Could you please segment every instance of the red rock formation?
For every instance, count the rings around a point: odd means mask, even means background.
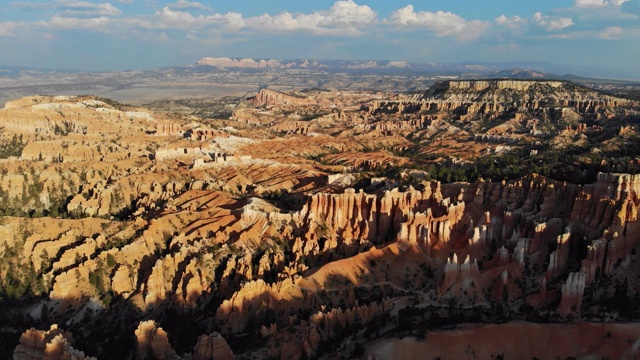
[[[166,299],[166,281],[164,275],[164,268],[162,260],[157,260],[155,265],[153,268],[148,280],[145,285],[145,290],[146,294],[145,299],[145,304],[148,306],[153,305],[160,301]]]
[[[313,103],[313,99],[302,97],[298,97],[271,90],[266,89],[262,89],[256,96],[252,101],[254,106],[261,106],[284,105],[309,105]]]
[[[509,109],[527,108],[532,113],[554,113],[556,103],[560,103],[563,108],[558,117],[566,116],[564,109],[571,110],[583,115],[590,115],[595,118],[604,117],[605,110],[609,108],[615,108],[628,103],[627,100],[611,97],[604,97],[593,91],[574,87],[570,83],[558,81],[496,80],[454,81],[438,82],[426,93],[421,96],[416,96],[410,101],[372,101],[366,110],[368,114],[414,113],[419,111],[440,112],[453,112],[463,121],[471,120],[476,115],[488,115],[491,119]],[[513,103],[511,96],[504,96],[505,92],[510,94],[517,93],[521,97]],[[532,92],[529,88],[541,90]],[[552,95],[544,96],[545,92]],[[530,96],[533,92],[537,96]]]
[[[148,358],[149,355],[153,355],[155,359],[168,360],[177,360],[178,356],[177,355],[169,343],[167,333],[162,328],[158,327],[153,320],[148,320],[140,323],[135,333],[137,341],[136,359],[142,360]]]
[[[204,335],[200,336],[194,350],[194,360],[233,360],[235,357],[232,351],[229,347],[225,339],[219,333],[215,332],[208,335]]]
[[[566,281],[561,290],[562,295],[561,302],[558,308],[558,312],[561,314],[579,313],[583,298],[587,278],[586,273],[578,272],[576,273],[570,273]]]
[[[569,259],[570,244],[569,242],[571,234],[570,233],[570,228],[569,231],[562,234],[556,237],[557,247],[555,251],[550,254],[549,261],[549,265],[547,271],[547,278],[551,278],[560,274],[564,269]]]
[[[452,258],[448,259],[444,271],[444,278],[439,288],[439,292],[442,293],[449,291],[454,284],[458,283],[462,280],[471,280],[479,275],[477,260],[471,261],[469,257],[466,258],[464,262],[460,263],[456,254],[454,254]]]
[[[156,127],[156,135],[162,136],[166,136],[177,135],[181,132],[182,128],[183,127],[179,124],[175,123],[158,123]]]
[[[13,358],[17,360],[85,360],[96,359],[92,357],[85,356],[83,352],[77,350],[72,347],[73,339],[71,334],[60,329],[56,325],[52,325],[48,331],[43,331],[31,329],[22,334],[20,338],[20,343],[14,351]]]

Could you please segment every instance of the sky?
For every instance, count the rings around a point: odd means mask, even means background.
[[[411,1],[365,0],[219,0],[215,1],[163,0],[43,0],[21,1],[1,0],[0,5],[0,64],[52,69],[103,70],[126,70],[191,64],[204,56],[241,58],[390,60],[428,63],[495,62],[544,62],[611,69],[638,78],[640,73],[640,0],[415,0]]]

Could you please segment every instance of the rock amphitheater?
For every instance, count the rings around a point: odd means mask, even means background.
[[[640,105],[560,81],[445,81],[422,93],[409,95],[314,91],[290,93],[265,90],[241,102],[228,119],[206,119],[137,108],[90,96],[29,97],[10,102],[0,112],[4,155],[0,163],[0,256],[0,359],[243,359],[360,358],[364,359],[583,358],[633,359],[640,356],[640,280],[639,241],[640,175],[635,175],[634,155],[620,155],[616,147],[635,141]],[[567,180],[562,155],[539,169],[547,175],[527,168],[517,178],[492,177],[489,168],[477,168],[490,153],[496,164],[512,154],[524,154],[534,165],[548,143],[570,152],[586,143],[585,154],[610,154],[583,160],[595,170]],[[445,181],[461,174],[476,174],[465,181]]]

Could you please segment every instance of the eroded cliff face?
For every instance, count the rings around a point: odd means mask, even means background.
[[[137,347],[135,353],[135,359],[177,360],[181,359],[210,360],[234,360],[235,356],[224,338],[218,333],[200,336],[197,343],[192,352],[179,357],[173,349],[169,341],[168,334],[153,321],[141,321],[135,332]],[[96,358],[85,356],[83,352],[77,350],[72,347],[73,339],[70,333],[58,329],[57,325],[53,325],[49,331],[42,331],[31,329],[21,335],[20,342],[13,354],[13,359],[24,360],[96,360]]]
[[[368,108],[369,113],[413,113],[421,111],[434,112],[447,112],[466,120],[483,116],[496,117],[502,114],[525,109],[533,114],[537,114],[559,119],[567,115],[563,112],[571,109],[581,116],[593,117],[595,119],[606,117],[611,114],[608,110],[630,104],[628,100],[604,96],[592,90],[577,86],[569,82],[540,80],[536,81],[510,80],[492,80],[452,81],[438,82],[428,91],[409,100],[399,101],[373,102]],[[563,110],[558,113],[557,109]]]
[[[236,358],[225,340],[219,333],[215,332],[208,335],[203,335],[198,338],[198,342],[194,350],[194,360],[232,360]]]
[[[278,354],[283,357],[304,351],[310,356],[318,353],[320,344],[339,335],[344,327],[357,322],[366,326],[391,313],[397,296],[422,289],[417,298],[430,304],[446,304],[452,301],[470,308],[498,302],[511,311],[516,301],[551,306],[558,315],[581,316],[586,289],[600,278],[621,276],[631,268],[631,252],[637,244],[637,177],[623,174],[602,174],[596,184],[582,187],[558,182],[536,175],[511,182],[486,182],[447,184],[432,181],[423,190],[389,191],[377,195],[347,190],[341,194],[318,194],[310,196],[301,210],[289,214],[238,208],[234,200],[206,191],[191,191],[168,203],[168,210],[147,225],[133,241],[121,248],[105,251],[105,240],[88,238],[65,246],[65,236],[58,237],[63,252],[47,247],[62,258],[88,242],[93,244],[85,258],[65,266],[55,264],[48,275],[53,286],[46,303],[50,316],[72,303],[101,311],[102,305],[82,302],[84,298],[100,295],[100,285],[152,314],[169,305],[197,310],[214,298],[222,299],[212,320],[221,333],[232,337],[247,331],[258,331],[267,337],[270,351],[276,352],[278,341],[289,344]],[[139,358],[147,354],[170,354],[166,333],[153,322],[145,322],[136,330]],[[210,353],[213,338],[202,338],[198,346],[200,352]],[[286,335],[286,326],[301,327],[301,339]],[[206,207],[190,206],[190,202],[204,199],[208,198]],[[626,278],[633,285],[628,291],[636,292],[636,277]],[[26,241],[26,256],[38,258],[34,253]],[[310,315],[300,319],[300,313],[311,310]],[[604,248],[604,255],[594,254]]]
[[[485,123],[481,136],[474,126],[448,117],[458,100],[465,104],[476,93],[504,92],[498,102],[478,98],[468,109],[501,113],[509,96],[523,92],[539,98],[546,88],[568,93],[566,83],[451,83],[445,92],[458,92],[451,102],[432,96],[442,109],[368,93],[319,93],[306,98],[267,91],[260,92],[255,108],[239,108],[229,120],[201,120],[128,114],[144,112],[84,98],[36,98],[9,104],[0,117],[16,116],[10,128],[46,150],[52,142],[105,144],[101,137],[114,140],[112,153],[129,146],[131,157],[106,156],[100,161],[83,158],[49,160],[12,159],[0,162],[0,196],[6,205],[0,224],[0,286],[6,299],[25,301],[1,319],[26,325],[15,334],[25,333],[15,353],[42,359],[49,345],[58,358],[80,351],[105,357],[227,359],[235,356],[290,359],[360,353],[365,342],[384,336],[422,335],[429,323],[436,327],[483,322],[535,321],[636,321],[631,302],[640,292],[637,251],[640,177],[624,173],[600,173],[592,184],[576,185],[532,173],[509,181],[442,182],[433,180],[446,162],[411,149],[434,147],[477,150],[478,144],[503,151],[537,141],[533,129],[544,120],[528,110],[512,114],[506,123]],[[54,126],[42,140],[33,126],[55,115],[67,120],[77,115],[75,129],[88,129],[63,135]],[[103,109],[119,127],[102,134],[95,118]],[[568,126],[560,136],[577,137],[602,131],[588,126]],[[76,337],[57,329],[24,331],[31,327],[46,329],[53,323],[63,324]],[[591,112],[572,108],[561,116],[583,118]],[[566,101],[592,101],[578,89]],[[595,327],[585,333],[606,338],[607,327]],[[473,166],[469,161],[448,159],[447,166]],[[606,103],[602,109],[616,109],[620,104]],[[130,146],[117,135],[130,134]],[[631,127],[620,136],[633,136]]]
[[[313,100],[306,97],[298,96],[294,96],[271,90],[264,89],[259,91],[259,92],[253,100],[254,105],[260,106],[281,105],[310,105],[314,103]]]
[[[77,350],[72,347],[73,339],[71,334],[60,329],[55,324],[47,331],[42,331],[31,329],[22,334],[20,338],[20,343],[16,348],[13,354],[13,359],[20,360],[38,360],[42,359],[51,360],[96,360],[94,357],[85,356],[83,352]]]
[[[524,91],[528,90],[530,87],[542,84],[550,87],[554,89],[557,89],[567,83],[560,81],[537,81],[533,80],[529,81],[525,80],[511,80],[508,79],[504,80],[453,80],[439,83],[431,88],[435,90],[463,90],[480,91],[490,89]]]

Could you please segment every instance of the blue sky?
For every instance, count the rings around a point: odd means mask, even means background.
[[[0,64],[88,70],[123,70],[189,64],[204,56],[221,57],[349,59],[370,59],[424,62],[493,62],[536,61],[607,68],[636,77],[640,72],[640,0],[448,0],[416,1],[316,0],[227,0],[223,1],[153,0],[50,0],[12,1],[0,2]]]

